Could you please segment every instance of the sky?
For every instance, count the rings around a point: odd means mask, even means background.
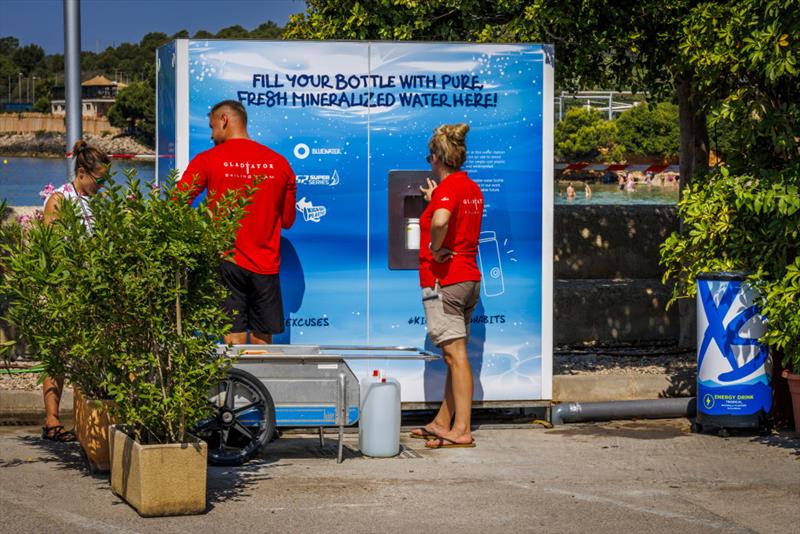
[[[250,31],[262,23],[271,20],[281,26],[287,23],[290,15],[305,10],[305,0],[81,0],[81,46],[84,51],[101,51],[108,47],[125,42],[137,43],[148,32],[162,32],[170,35],[185,28],[192,35],[198,30],[203,29],[214,33],[223,28],[239,24]],[[46,54],[63,53],[64,44],[63,25],[63,0],[0,0],[0,37],[13,36],[19,38],[21,46],[33,43],[43,47]]]

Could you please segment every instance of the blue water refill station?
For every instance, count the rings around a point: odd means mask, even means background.
[[[771,427],[772,388],[771,383],[771,362],[768,346],[758,340],[765,332],[765,322],[759,311],[756,291],[746,282],[746,275],[741,273],[722,272],[718,273],[704,273],[697,276],[697,333],[698,337],[697,416],[693,431],[716,430],[723,434],[729,429],[752,429],[767,432]]]
[[[281,241],[281,278],[287,330],[273,340],[279,344],[408,346],[436,350],[427,340],[417,270],[418,218],[423,206],[418,187],[431,170],[425,159],[432,130],[443,123],[469,123],[466,169],[483,191],[485,207],[479,250],[483,278],[481,300],[472,319],[469,353],[475,377],[475,400],[478,404],[514,406],[545,404],[552,396],[553,79],[554,59],[552,46],[533,44],[176,40],[157,49],[157,176],[163,181],[172,169],[183,170],[195,155],[212,147],[207,115],[214,104],[227,98],[241,102],[248,113],[249,136],[286,156],[297,176],[297,220]],[[378,366],[401,383],[404,408],[424,407],[441,400],[447,366],[442,361],[396,360]],[[356,376],[363,379],[376,367],[375,362],[347,361]],[[230,163],[246,167],[247,161]]]

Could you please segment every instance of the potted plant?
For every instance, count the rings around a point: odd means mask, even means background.
[[[767,285],[763,306],[764,312],[769,320],[769,329],[764,339],[774,347],[784,352],[783,364],[786,368],[781,375],[787,379],[791,396],[795,430],[800,432],[800,257],[797,257],[792,264],[787,267],[784,276],[780,279]]]
[[[43,365],[45,376],[62,377],[76,388],[76,396],[74,401],[76,432],[91,472],[109,470],[108,426],[113,420],[109,414],[106,383],[118,374],[105,353],[105,333],[97,328],[100,317],[104,314],[103,287],[95,284],[94,269],[97,259],[91,246],[90,236],[75,205],[65,201],[61,206],[56,221],[49,225],[44,224],[40,216],[26,218],[4,229],[1,258],[4,274],[0,290],[7,307],[6,320],[18,329],[20,335]]]
[[[252,190],[220,199],[212,210],[203,202],[198,209],[191,208],[188,193],[174,189],[174,175],[163,192],[154,186],[144,195],[138,182],[130,176],[127,188],[111,183],[103,197],[91,199],[95,230],[91,245],[99,262],[93,270],[96,285],[105,288],[105,314],[98,326],[106,335],[106,352],[109,364],[120,372],[118,378],[105,381],[119,424],[111,427],[111,489],[144,516],[155,516],[200,513],[205,510],[207,445],[189,433],[191,429],[211,412],[207,394],[226,374],[230,362],[218,355],[217,344],[229,327],[229,319],[219,305],[226,293],[217,280],[217,265],[231,246]]]

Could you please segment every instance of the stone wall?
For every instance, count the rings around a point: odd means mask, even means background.
[[[26,133],[49,132],[65,133],[65,117],[44,113],[22,112],[24,113],[0,113],[0,133],[14,133],[21,134]],[[106,117],[82,117],[82,128],[84,133],[98,135],[107,133],[111,135],[118,135],[121,131],[111,125]]]
[[[557,205],[554,212],[554,337],[556,345],[578,345],[588,343],[612,344],[650,342],[677,342],[679,334],[679,320],[676,305],[667,312],[666,307],[672,291],[661,283],[663,271],[659,264],[659,247],[668,235],[679,228],[674,206],[608,205],[583,206]]]

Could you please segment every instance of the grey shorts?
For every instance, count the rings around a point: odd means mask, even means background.
[[[469,323],[479,299],[480,291],[480,282],[468,281],[441,287],[437,283],[435,287],[422,288],[422,298],[428,335],[433,343],[438,346],[445,342],[456,339],[469,337]]]

